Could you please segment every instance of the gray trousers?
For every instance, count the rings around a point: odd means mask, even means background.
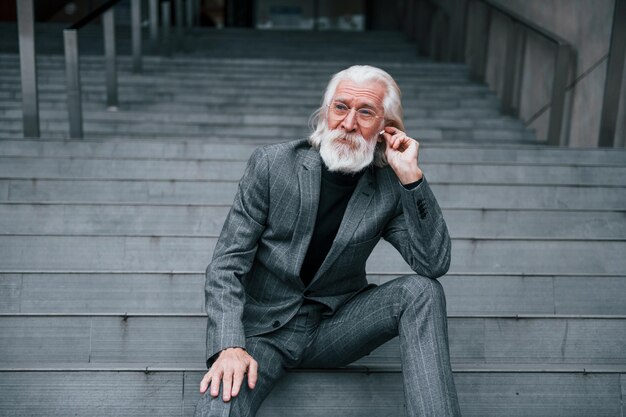
[[[321,305],[305,304],[290,322],[276,331],[246,339],[246,349],[259,365],[258,383],[253,390],[248,389],[245,379],[238,396],[225,404],[220,396],[213,398],[207,392],[196,404],[195,417],[250,417],[254,415],[275,384],[291,368],[324,368],[344,366],[362,357],[392,338],[399,336],[407,417],[456,417],[461,415],[450,363],[447,330],[446,303],[442,286],[438,281],[416,275],[401,277],[361,293],[350,300],[331,317],[321,318]]]

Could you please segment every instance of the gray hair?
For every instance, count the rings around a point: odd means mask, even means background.
[[[376,67],[365,65],[354,65],[333,75],[325,90],[321,106],[312,114],[309,120],[309,124],[313,131],[309,138],[309,142],[314,149],[319,149],[322,135],[327,128],[327,112],[336,90],[339,83],[344,80],[349,80],[359,84],[370,82],[380,82],[384,84],[386,88],[386,92],[383,102],[384,119],[385,126],[392,126],[404,131],[403,118],[403,110],[401,102],[401,93],[397,84],[391,76],[385,71]],[[374,165],[381,167],[387,165],[384,151],[386,143],[382,142],[377,144],[374,157]]]

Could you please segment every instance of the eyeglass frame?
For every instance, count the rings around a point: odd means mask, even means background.
[[[331,103],[326,105],[328,109],[329,114],[336,116],[338,120],[342,120],[346,118],[353,108],[356,114],[355,117],[360,125],[364,126],[363,121],[359,118],[359,114],[363,115],[362,113],[358,113],[362,110],[366,110],[370,111],[375,114],[372,116],[372,120],[380,119],[384,119],[384,115],[382,116],[376,114],[372,108],[367,106],[358,108],[351,107],[346,104],[342,102],[334,99]],[[347,110],[346,114],[342,116],[335,113],[336,107],[333,107],[334,104],[339,104],[345,106]],[[366,124],[369,125],[369,124],[366,120]]]

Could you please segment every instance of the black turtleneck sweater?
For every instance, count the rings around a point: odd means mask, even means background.
[[[330,172],[322,161],[320,196],[316,219],[312,237],[300,272],[300,276],[305,286],[309,284],[329,252],[340,225],[349,201],[358,181],[365,171],[352,174],[348,174],[337,172]]]
[[[316,219],[312,237],[300,272],[300,276],[305,286],[309,285],[330,250],[339,228],[349,201],[355,188],[365,169],[357,173],[351,174],[336,172],[330,172],[322,161],[320,196]],[[422,180],[403,186],[409,190],[418,186]]]

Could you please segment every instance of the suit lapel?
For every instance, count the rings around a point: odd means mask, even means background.
[[[374,194],[374,178],[373,169],[369,168],[364,174],[359,181],[348,204],[338,231],[334,241],[328,254],[310,284],[312,284],[327,272],[330,267],[344,250],[350,241],[353,235],[363,218]]]
[[[292,249],[292,253],[296,254],[295,273],[300,283],[299,272],[305,257],[313,233],[318,209],[321,184],[321,159],[318,152],[313,149],[309,149],[303,156],[301,164],[297,174],[300,194],[300,211],[297,218],[293,241],[295,245]]]

